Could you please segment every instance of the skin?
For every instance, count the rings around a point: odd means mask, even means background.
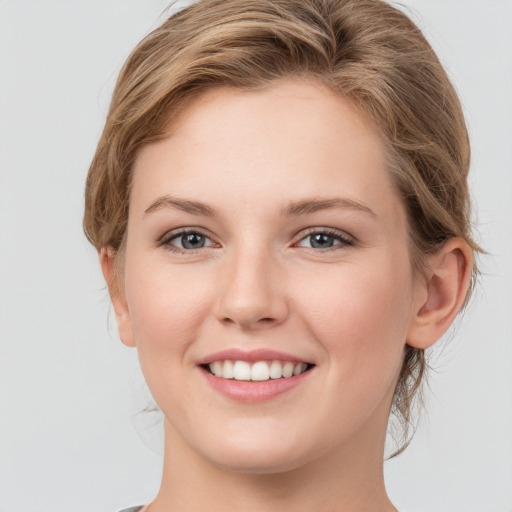
[[[256,92],[220,88],[203,93],[169,129],[167,138],[141,149],[135,165],[121,286],[111,288],[121,338],[127,345],[136,346],[146,380],[165,417],[165,456],[162,486],[150,512],[216,510],[275,511],[285,508],[296,511],[394,511],[383,486],[382,458],[388,416],[406,344],[425,347],[437,340],[453,320],[467,288],[470,253],[462,240],[454,239],[432,260],[425,279],[411,273],[405,210],[385,166],[385,155],[379,136],[346,100],[311,82],[288,80]],[[298,386],[269,400],[249,404],[228,398],[209,385],[198,362],[207,355],[228,348],[279,350],[315,365]],[[191,250],[182,247],[182,228],[202,234],[205,245]],[[107,248],[101,252],[102,271],[111,283],[114,254]],[[313,246],[312,234],[325,234],[323,247]]]

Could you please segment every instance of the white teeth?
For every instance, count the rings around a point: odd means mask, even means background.
[[[296,376],[303,372],[303,364],[301,363],[297,363],[299,364],[296,364],[293,371],[293,375]]]
[[[222,377],[227,379],[231,379],[234,378],[234,366],[232,361],[228,360],[227,359],[224,363]]]
[[[283,369],[282,373],[283,377],[288,378],[292,376],[293,374],[294,368],[294,364],[290,362],[286,362],[283,367]]]
[[[270,370],[268,365],[265,361],[261,361],[253,364],[251,370],[251,380],[256,381],[262,381],[269,380],[270,374]]]
[[[241,381],[265,381],[270,379],[289,378],[293,376],[297,376],[306,371],[309,366],[305,363],[300,363],[284,362],[276,360],[270,362],[266,361],[259,361],[251,363],[241,360],[234,361],[228,360],[223,361],[215,361],[209,365],[210,372],[216,376],[227,379],[233,379]]]
[[[248,362],[239,360],[234,363],[233,372],[235,380],[251,380],[251,366]]]
[[[282,377],[282,365],[280,361],[272,361],[270,368],[269,375],[271,379],[277,379]]]
[[[223,375],[223,370],[221,361],[215,361],[211,366],[211,370],[213,374],[219,377],[222,377]]]

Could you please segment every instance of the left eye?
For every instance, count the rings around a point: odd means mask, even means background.
[[[305,237],[301,239],[297,245],[300,247],[308,247],[316,249],[329,249],[336,246],[343,245],[351,245],[352,241],[346,237],[342,236],[341,234],[326,232],[318,231],[320,232],[314,232],[309,234]]]

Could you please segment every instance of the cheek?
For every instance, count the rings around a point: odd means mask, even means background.
[[[126,271],[126,293],[139,362],[149,388],[155,400],[164,411],[174,411],[170,416],[184,419],[188,417],[190,404],[182,400],[182,395],[188,395],[184,376],[195,365],[190,355],[190,348],[201,335],[205,319],[211,310],[210,290],[204,284],[197,274],[193,275],[167,265],[151,265],[141,272],[142,266],[133,261],[132,268],[128,264]]]
[[[315,280],[314,292],[304,294],[303,310],[311,336],[322,348],[324,355],[325,379],[321,388],[337,391],[320,396],[318,405],[332,416],[332,425],[345,425],[348,430],[357,430],[362,422],[376,414],[380,417],[383,425],[387,419],[398,377],[403,361],[410,307],[410,281],[408,276],[393,271],[394,265],[381,267],[382,272],[368,271],[359,271],[354,267],[341,270],[323,281],[325,286],[320,287],[322,280]]]
[[[192,274],[168,265],[151,265],[143,271],[138,270],[143,267],[134,260],[132,266],[127,265],[126,274],[126,293],[133,330],[140,356],[145,357],[147,352],[154,352],[156,357],[160,351],[185,351],[189,343],[196,337],[205,317],[211,309],[211,290],[204,284],[209,281],[201,278],[200,271]]]
[[[398,272],[397,268],[409,268],[390,263],[362,268],[352,265],[315,277],[315,285],[306,287],[307,293],[303,293],[303,310],[313,336],[326,349],[329,359],[336,362],[343,372],[351,372],[364,367],[369,371],[387,366],[400,367],[411,313],[411,279],[408,272]]]

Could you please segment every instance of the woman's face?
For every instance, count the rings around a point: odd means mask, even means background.
[[[131,198],[124,269],[124,292],[114,300],[123,342],[136,345],[147,382],[166,419],[166,437],[175,450],[185,450],[220,467],[253,472],[276,472],[366,449],[379,458],[390,407],[411,322],[420,305],[422,286],[412,277],[408,252],[406,214],[385,166],[384,150],[374,130],[344,99],[311,82],[289,80],[257,92],[221,88],[207,92],[193,102],[163,140],[143,148],[136,160]]]

